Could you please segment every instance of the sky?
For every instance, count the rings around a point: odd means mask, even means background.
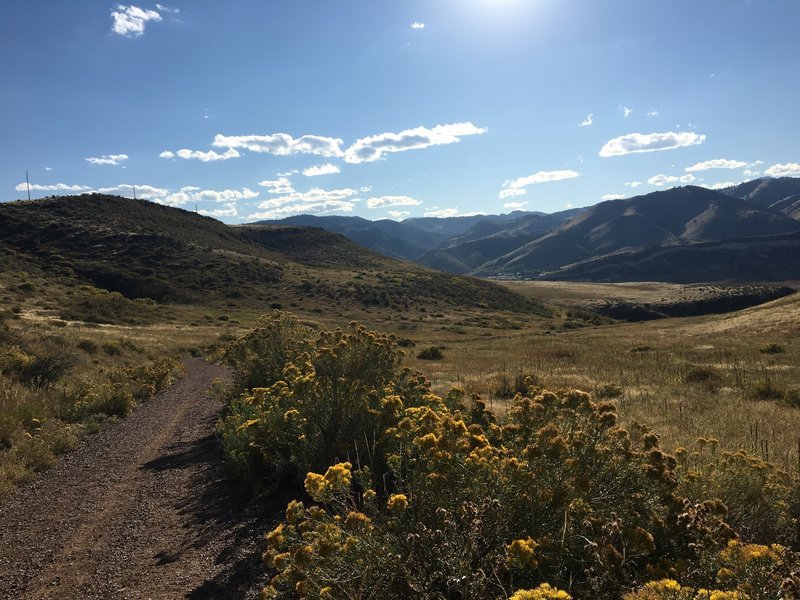
[[[371,219],[506,213],[515,210],[553,212],[686,184],[721,187],[763,176],[800,176],[800,57],[796,34],[800,8],[798,0],[164,0],[165,4],[119,4],[102,0],[8,0],[0,24],[0,200],[26,199],[26,170],[33,198],[98,191],[150,200],[238,223],[303,214],[360,216]]]

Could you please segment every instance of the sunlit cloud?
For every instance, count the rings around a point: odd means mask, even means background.
[[[198,211],[201,215],[213,217],[234,217],[238,216],[238,211],[237,206],[233,203],[226,203],[223,208],[212,210],[206,210],[202,209]]]
[[[395,133],[388,132],[359,139],[345,151],[344,158],[346,162],[355,164],[379,160],[386,154],[426,148],[432,146],[450,144],[459,142],[463,136],[484,134],[488,129],[477,127],[470,122],[443,125],[438,125],[430,129],[425,127],[419,127]]]
[[[510,202],[503,203],[503,209],[517,210],[521,210],[529,203],[526,201],[514,201]]]
[[[740,161],[725,159],[714,159],[697,163],[685,168],[685,172],[695,172],[716,169],[736,169],[748,166],[748,163],[744,161]]]
[[[626,198],[626,195],[622,194],[606,194],[601,197],[601,200],[606,201],[622,199]]]
[[[110,195],[133,195],[134,191],[138,199],[145,199],[158,202],[166,198],[169,194],[169,190],[145,184],[119,184],[115,186],[99,188],[97,192]]]
[[[339,202],[350,199],[357,195],[357,191],[349,188],[328,190],[317,188],[313,188],[305,192],[294,192],[275,198],[270,198],[259,203],[258,207],[262,209],[274,209],[290,203],[298,203],[321,204],[333,202]]]
[[[627,107],[623,105],[620,105],[619,108],[623,113],[624,117],[627,117],[634,112],[633,109]]]
[[[89,186],[77,185],[71,185],[62,183],[52,184],[36,184],[30,183],[30,191],[67,191],[78,192],[90,190]],[[25,191],[28,189],[28,185],[25,181],[14,186],[16,191]]]
[[[706,140],[707,135],[690,132],[667,132],[663,133],[653,133],[649,134],[633,133],[611,139],[599,150],[599,157],[623,156],[631,153],[640,153],[674,149],[701,144]]]
[[[773,177],[789,177],[800,176],[800,164],[796,163],[788,163],[782,164],[778,163],[768,168],[764,171],[764,174]]]
[[[411,28],[415,30],[421,30],[425,28],[425,24],[421,22],[414,22],[411,24]]]
[[[287,133],[277,133],[268,135],[252,135],[230,136],[219,134],[215,136],[212,146],[219,148],[243,149],[258,153],[266,153],[278,156],[287,156],[297,154],[308,154],[326,157],[342,157],[341,146],[343,142],[341,139],[315,135],[304,135],[296,139]]]
[[[580,124],[581,127],[589,126],[593,124],[593,113],[590,113]]]
[[[580,173],[573,170],[557,170],[555,171],[540,171],[532,175],[522,177],[512,180],[508,180],[503,183],[503,188],[499,194],[499,198],[502,199],[526,194],[527,192],[524,188],[530,185],[564,180],[579,177]]]
[[[378,208],[404,206],[417,206],[423,203],[421,200],[416,199],[406,196],[382,196],[366,199],[367,207],[371,209]]]
[[[158,157],[169,159],[177,157],[188,160],[198,160],[202,162],[212,162],[232,159],[240,157],[240,153],[236,150],[232,148],[221,154],[213,150],[205,152],[187,149],[181,149],[176,152],[167,150],[160,153]]]
[[[726,182],[722,182],[714,184],[699,184],[699,186],[708,189],[715,190],[719,190],[729,188],[737,185],[741,182],[735,182],[730,181]]]
[[[265,187],[270,194],[290,194],[295,192],[295,190],[289,179],[284,176],[279,176],[279,179],[275,180],[262,180],[258,185]]]
[[[627,187],[636,188],[644,184],[642,183],[644,182],[636,181],[632,181],[630,182],[626,182],[623,184]]]
[[[99,157],[93,157],[85,158],[85,160],[91,164],[96,165],[109,165],[116,166],[129,159],[128,155],[122,154],[117,154],[115,155],[103,155]]]
[[[340,173],[340,168],[337,166],[330,163],[325,164],[317,165],[304,169],[302,172],[304,176],[309,177]]]
[[[677,183],[688,184],[694,181],[695,177],[691,174],[687,174],[682,176],[676,176],[661,174],[659,174],[648,179],[647,183],[651,185],[660,187],[669,184],[673,184]]]
[[[397,220],[399,220],[409,216],[411,212],[405,211],[399,211],[392,210],[388,211],[388,213],[391,218]]]
[[[116,9],[111,12],[111,16],[113,20],[112,29],[113,33],[126,37],[137,37],[144,34],[146,23],[150,21],[158,22],[162,20],[161,14],[153,10],[147,10],[134,6],[117,5]]]
[[[261,212],[251,214],[246,217],[247,221],[278,219],[292,215],[299,214],[310,214],[319,215],[334,212],[352,212],[356,203],[351,201],[341,200],[327,200],[325,201],[285,205]]]
[[[432,217],[437,218],[458,216],[458,208],[444,208],[432,207],[432,209],[424,212],[424,217]]]

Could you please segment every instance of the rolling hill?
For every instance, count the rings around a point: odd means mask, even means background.
[[[0,203],[0,261],[35,270],[73,282],[115,292],[129,299],[148,299],[155,302],[266,308],[271,304],[323,307],[433,307],[484,308],[529,312],[547,312],[542,306],[490,282],[433,271],[405,261],[398,261],[361,247],[345,237],[318,228],[262,226],[235,227],[186,211],[145,201],[95,194]]]

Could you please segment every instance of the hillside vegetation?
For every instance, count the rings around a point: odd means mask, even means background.
[[[129,299],[144,298],[160,302],[252,308],[277,303],[328,308],[332,304],[355,307],[458,306],[469,305],[494,309],[527,312],[543,312],[543,307],[495,285],[475,279],[452,276],[391,259],[369,251],[340,236],[322,230],[293,227],[231,227],[187,211],[124,198],[94,194],[0,204],[0,253],[26,262],[50,274],[62,276],[120,294]]]
[[[403,368],[394,338],[353,325],[347,330],[312,332],[290,315],[275,313],[228,349],[226,359],[239,376],[229,414],[217,425],[230,461],[248,481],[297,490],[280,523],[268,535],[264,560],[272,579],[261,595],[266,598],[610,598],[793,598],[800,589],[797,516],[800,508],[796,479],[746,450],[726,451],[718,439],[699,438],[692,453],[683,446],[668,452],[656,432],[636,422],[621,425],[614,403],[594,401],[588,394],[570,388],[551,393],[528,376],[502,416],[489,410],[484,402],[456,387],[438,396],[422,374]]]

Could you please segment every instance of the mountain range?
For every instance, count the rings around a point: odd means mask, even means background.
[[[355,217],[291,217],[276,224],[313,224],[342,234],[378,252],[454,273],[493,277],[571,279],[614,281],[655,280],[681,282],[736,280],[800,280],[800,178],[761,178],[719,191],[695,186],[678,187],[621,200],[605,201],[591,207],[549,214],[535,212],[452,218],[369,221]]]

